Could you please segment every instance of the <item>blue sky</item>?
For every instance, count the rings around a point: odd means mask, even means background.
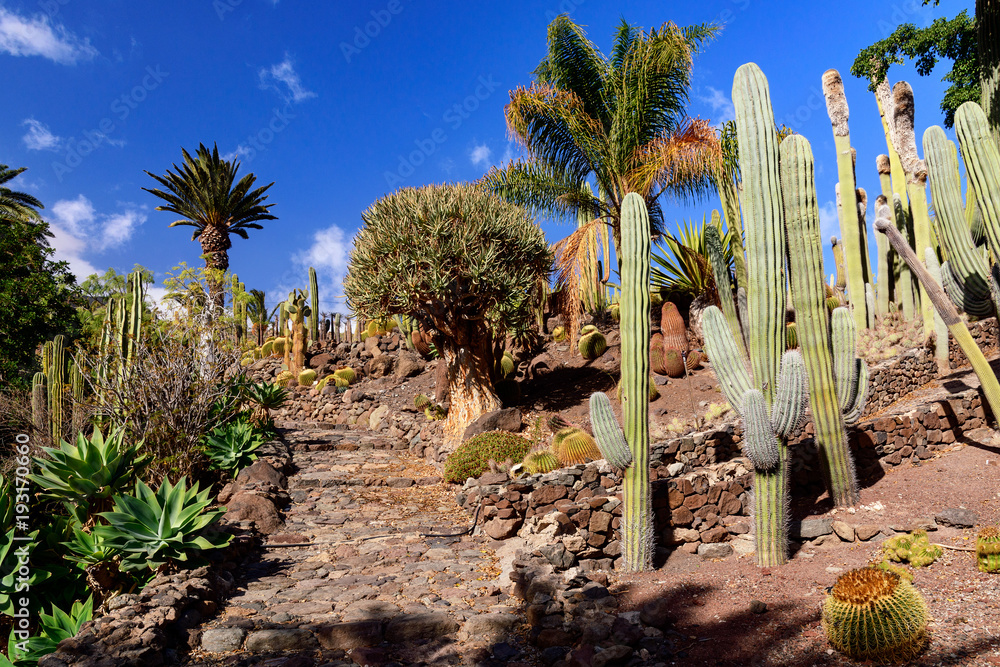
[[[41,199],[56,235],[57,258],[68,260],[79,278],[111,267],[125,272],[138,262],[154,271],[158,280],[181,261],[200,266],[200,245],[190,240],[190,227],[167,228],[174,215],[154,210],[160,201],[140,188],[156,185],[143,171],[162,174],[201,142],[241,158],[241,173],[253,171],[262,185],[274,181],[269,200],[278,218],[244,240],[234,237],[230,265],[247,287],[265,290],[272,304],[294,287],[306,287],[308,266],[318,270],[324,310],[344,309],[335,302],[362,211],[377,198],[399,187],[475,179],[519,151],[507,136],[503,112],[510,88],[531,83],[531,72],[545,53],[546,24],[558,13],[568,12],[606,52],[619,19],[645,27],[715,22],[724,30],[695,60],[689,114],[718,122],[732,117],[732,76],[739,65],[754,60],[768,76],[776,118],[811,140],[817,163],[817,186],[826,237],[837,233],[833,188],[837,177],[832,135],[820,83],[824,70],[837,67],[845,78],[853,145],[859,149],[858,185],[878,193],[874,157],[886,149],[873,95],[848,71],[858,51],[907,21],[919,25],[972,8],[973,2],[943,2],[940,7],[922,7],[920,1],[819,3],[710,0],[694,3],[511,0],[476,4],[411,0],[312,4],[287,0],[178,0],[171,2],[52,0],[0,0],[0,75],[7,93],[0,109],[0,163],[29,169],[11,184]],[[944,63],[930,77],[917,77],[912,67],[894,66],[889,80],[907,79],[915,87],[918,138],[927,126],[941,123]],[[711,198],[696,205],[666,207],[670,224],[708,212],[719,203]],[[569,234],[572,224],[540,221],[550,242]]]

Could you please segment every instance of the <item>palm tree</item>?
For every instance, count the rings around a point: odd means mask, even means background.
[[[559,15],[548,27],[548,54],[534,72],[535,84],[513,90],[505,111],[509,132],[526,148],[529,159],[491,170],[484,178],[486,189],[541,213],[575,216],[581,211],[610,225],[617,248],[620,240],[620,210],[625,195],[634,191],[643,196],[650,213],[653,234],[663,233],[663,222],[660,198],[666,192],[685,200],[706,192],[722,156],[717,134],[707,121],[688,118],[685,112],[693,57],[701,43],[712,37],[719,29],[711,24],[680,28],[670,22],[648,32],[622,21],[617,30],[611,55],[607,59],[567,15]],[[592,178],[597,184],[596,196],[583,187]]]
[[[201,143],[194,158],[183,148],[184,163],[181,168],[176,165],[163,176],[145,172],[168,190],[141,188],[167,202],[155,210],[172,212],[184,217],[168,226],[195,226],[191,240],[200,240],[207,268],[225,272],[229,266],[228,251],[231,247],[230,233],[247,240],[247,229],[263,229],[257,221],[278,219],[268,211],[274,204],[262,204],[267,198],[265,193],[274,183],[251,190],[256,179],[253,173],[247,174],[234,184],[239,166],[239,161],[220,158],[217,144],[211,152]],[[223,306],[224,293],[221,278],[210,281],[211,301],[217,309]]]
[[[275,312],[280,308],[280,304],[269,312],[265,303],[265,294],[262,290],[254,289],[249,290],[249,299],[247,302],[247,310],[252,326],[252,330],[255,336],[258,346],[263,344],[266,331],[268,325]]]
[[[7,183],[25,171],[26,167],[11,169],[6,165],[0,163],[0,219],[6,222],[17,220],[29,222],[41,222],[42,218],[37,209],[45,208],[41,202],[28,194],[12,190],[3,185]]]

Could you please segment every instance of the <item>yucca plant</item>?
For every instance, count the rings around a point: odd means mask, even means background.
[[[9,641],[8,651],[11,664],[21,667],[23,665],[37,665],[39,659],[56,651],[59,643],[77,635],[82,625],[93,619],[93,598],[89,597],[86,601],[75,601],[68,613],[53,605],[51,614],[39,614],[39,634],[27,640],[27,651],[18,650],[15,641]]]
[[[72,516],[82,525],[92,513],[106,509],[111,497],[132,483],[148,462],[146,456],[139,453],[143,445],[142,440],[130,446],[123,445],[123,429],[114,430],[105,438],[101,430],[95,429],[90,439],[80,432],[74,445],[62,440],[59,448],[42,448],[48,458],[34,457],[34,463],[38,472],[28,477],[41,488],[41,498],[61,501]]]
[[[271,411],[283,407],[288,397],[288,390],[276,384],[264,382],[265,383],[250,384],[245,389],[245,394],[248,402],[252,405],[250,419],[250,423],[259,428],[264,428],[271,423]]]
[[[686,221],[677,236],[670,234],[663,236],[660,242],[655,243],[651,257],[650,282],[653,289],[670,295],[674,298],[680,295],[695,297],[715,289],[715,283],[712,266],[709,260],[705,230],[709,223],[704,217],[701,223],[697,224],[692,221]],[[732,235],[728,230],[724,233],[720,229],[725,267],[733,264]]]
[[[231,474],[235,477],[241,470],[255,461],[257,457],[254,452],[263,444],[263,440],[258,437],[250,425],[242,422],[236,422],[216,429],[206,436],[206,453],[211,462],[211,468]]]
[[[175,486],[165,479],[155,493],[142,482],[137,482],[133,496],[115,496],[113,511],[99,514],[109,524],[96,526],[93,532],[109,546],[122,554],[121,570],[128,572],[149,569],[154,571],[188,560],[190,556],[204,550],[222,548],[228,545],[231,536],[203,536],[204,529],[217,521],[225,512],[224,508],[205,511],[211,503],[208,488],[200,492],[197,482],[189,490],[186,478],[182,477]]]

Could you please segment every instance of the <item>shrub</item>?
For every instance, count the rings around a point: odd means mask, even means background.
[[[446,458],[444,470],[444,478],[446,482],[464,483],[467,478],[480,476],[489,469],[489,461],[502,462],[509,460],[514,463],[520,463],[531,447],[531,442],[521,436],[509,432],[495,431],[476,435],[461,445]]]

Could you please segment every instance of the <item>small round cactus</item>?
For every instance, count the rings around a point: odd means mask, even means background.
[[[514,374],[516,369],[515,361],[512,355],[507,351],[505,351],[500,362],[500,368],[503,378],[508,378]]]
[[[298,376],[298,381],[301,386],[307,387],[311,387],[317,378],[317,372],[312,369],[305,369],[300,372]]]
[[[930,543],[926,530],[916,530],[909,534],[900,534],[885,541],[882,546],[885,557],[890,560],[898,562],[907,562],[914,567],[923,567],[931,564],[944,553],[942,548]]]
[[[839,578],[822,604],[822,624],[829,640],[837,650],[856,660],[870,659],[877,662],[905,662],[919,654],[927,644],[928,607],[919,592],[897,574],[883,569],[869,567],[849,571]]]
[[[577,427],[568,427],[557,432],[553,438],[552,449],[559,460],[567,464],[585,463],[589,460],[597,460],[603,457],[593,437],[588,433]]]
[[[293,377],[292,372],[287,370],[282,370],[276,377],[274,383],[282,387],[287,387]]]
[[[603,355],[607,349],[607,343],[605,337],[595,328],[586,334],[582,333],[589,327],[585,327],[581,332],[581,337],[579,343],[579,352],[585,359],[590,360],[596,359]]]
[[[976,547],[977,563],[980,570],[987,573],[996,573],[1000,572],[1000,528],[993,526],[987,526],[980,530],[976,542]]]
[[[342,378],[349,384],[353,384],[357,379],[357,375],[353,368],[349,367],[346,367],[341,369],[336,370],[333,375],[338,378]]]
[[[798,344],[797,331],[796,324],[794,322],[786,324],[786,349],[798,349]]]
[[[431,400],[427,396],[423,394],[419,394],[414,397],[414,406],[419,410],[424,410],[432,404]]]
[[[552,334],[553,340],[557,342],[561,342],[566,339],[566,332],[565,327],[561,326],[553,328]]]
[[[523,469],[529,474],[542,474],[550,472],[560,467],[560,462],[557,456],[551,451],[544,450],[528,453],[522,462]]]
[[[280,356],[284,354],[286,345],[286,338],[282,337],[278,337],[271,341],[272,345],[271,350],[272,354]]]

